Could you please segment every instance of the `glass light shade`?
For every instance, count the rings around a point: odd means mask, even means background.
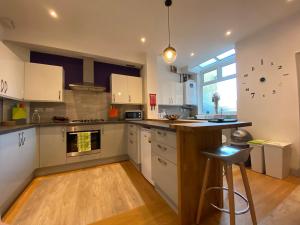
[[[170,64],[174,62],[175,62],[177,55],[176,50],[172,47],[170,46],[166,48],[163,52],[163,58],[166,63]]]

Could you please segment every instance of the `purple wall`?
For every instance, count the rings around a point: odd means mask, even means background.
[[[99,62],[94,61],[94,80],[95,84],[100,85],[106,87],[106,91],[109,92],[110,92],[110,77],[112,73],[121,74],[126,75],[139,77],[140,75],[140,69],[111,64]]]
[[[50,54],[31,51],[30,56],[30,62],[34,63],[38,63],[52,65],[63,66],[65,73],[65,89],[69,89],[69,83],[79,83],[83,82],[83,60],[81,59]],[[106,91],[110,93],[110,79],[111,73],[124,74],[124,75],[135,76],[140,77],[140,69],[111,64],[99,62],[94,62],[94,78],[95,84],[100,85],[106,87]]]
[[[30,54],[30,62],[35,63],[45,64],[52,65],[61,66],[64,68],[65,74],[65,89],[69,89],[69,84],[72,83],[79,83],[83,82],[83,60],[81,59],[75,58],[56,55],[37,52],[31,51]]]

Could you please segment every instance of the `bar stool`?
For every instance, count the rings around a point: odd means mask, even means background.
[[[204,176],[200,197],[197,216],[197,224],[201,223],[200,222],[201,214],[204,206],[205,198],[206,193],[213,190],[217,190],[228,191],[229,206],[229,210],[221,208],[211,203],[209,204],[221,212],[230,214],[230,225],[235,225],[235,215],[240,215],[246,213],[250,210],[253,225],[257,225],[256,215],[255,212],[254,205],[249,184],[246,171],[244,164],[249,157],[250,152],[252,148],[242,149],[242,150],[234,147],[228,146],[223,146],[216,149],[208,150],[201,153],[207,157],[207,158]],[[211,161],[213,159],[221,160],[223,164],[228,185],[228,188],[224,187],[213,187],[207,188],[207,184],[209,173]],[[247,199],[241,194],[235,191],[234,192],[232,169],[232,164],[238,164],[240,169],[246,193]],[[247,204],[247,208],[241,211],[236,212],[235,209],[234,194],[235,194],[242,198]]]

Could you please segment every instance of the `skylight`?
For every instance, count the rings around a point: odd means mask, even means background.
[[[218,61],[214,58],[211,59],[208,59],[210,60],[203,62],[205,63],[200,64],[200,67],[204,68],[205,67],[214,63]]]
[[[220,60],[221,60],[233,55],[236,53],[235,49],[232,49],[228,51],[221,54],[216,57]]]

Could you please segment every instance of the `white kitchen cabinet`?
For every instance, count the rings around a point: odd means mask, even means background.
[[[166,82],[159,84],[159,92],[158,90],[159,96],[159,104],[162,105],[176,105],[178,106],[183,105],[183,84],[178,82],[172,81],[166,81]]]
[[[46,167],[53,166],[62,165],[66,163],[66,128],[63,126],[55,126],[51,127],[41,127],[40,130],[40,167]]]
[[[24,99],[28,101],[49,102],[63,102],[64,78],[64,72],[63,67],[33,63],[25,63],[25,76],[24,95]]]
[[[101,158],[106,158],[113,157],[122,156],[127,154],[126,141],[126,133],[125,124],[106,124],[102,126],[101,131],[102,131],[101,136]]]
[[[142,78],[122,75],[116,74],[111,74],[111,81],[112,103],[115,104],[137,104],[135,105],[143,104],[142,82]]]
[[[7,46],[2,43],[4,42],[0,42],[0,69],[1,67],[0,76],[0,96],[13,99],[22,100],[24,95],[24,61],[22,60],[11,51]]]
[[[139,136],[140,130],[139,126],[132,124],[128,124],[127,141],[127,149],[128,155],[130,159],[135,165],[138,169],[140,166],[141,161],[140,150],[140,140]]]
[[[2,135],[0,135],[0,200],[0,214],[3,212],[4,208],[7,208],[17,196],[31,178],[33,173],[37,166],[36,155],[36,131],[35,127],[30,129],[22,130],[20,131]]]
[[[141,147],[140,145],[141,155],[141,171],[144,177],[152,184],[154,184],[152,177],[151,152],[151,131],[148,129],[142,128],[140,133]]]

